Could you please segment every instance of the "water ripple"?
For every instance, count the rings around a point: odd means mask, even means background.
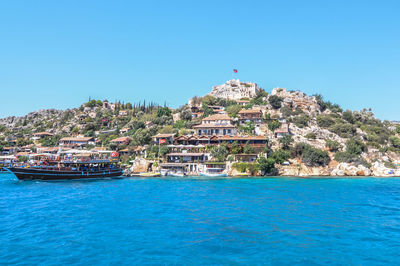
[[[188,179],[139,179],[60,182],[21,182],[4,175],[0,181],[0,264],[47,265],[71,264],[76,265],[129,265],[133,264],[156,265],[196,264],[217,265],[303,264],[310,265],[332,264],[337,265],[350,264],[367,265],[397,264],[400,260],[400,179],[391,178],[385,179],[368,178],[364,179],[303,179],[289,178],[225,179],[207,180],[198,178]]]

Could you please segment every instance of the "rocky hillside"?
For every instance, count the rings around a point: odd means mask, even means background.
[[[0,150],[9,145],[26,146],[55,146],[60,138],[67,136],[91,136],[96,138],[97,145],[119,150],[124,149],[135,150],[139,147],[146,147],[148,156],[153,157],[160,151],[152,146],[150,137],[158,133],[173,133],[177,136],[182,135],[193,134],[193,126],[200,123],[202,118],[215,113],[227,113],[233,120],[238,130],[238,134],[243,136],[260,135],[268,138],[268,144],[263,151],[258,154],[259,158],[268,158],[270,165],[281,175],[353,175],[370,175],[381,176],[400,175],[400,171],[397,166],[400,162],[400,126],[392,123],[375,118],[372,112],[366,109],[359,111],[344,110],[339,106],[323,99],[320,95],[309,96],[299,91],[289,91],[283,88],[275,88],[269,93],[260,88],[254,83],[243,83],[238,80],[231,80],[220,86],[214,86],[208,95],[191,99],[188,104],[176,109],[143,103],[137,104],[92,100],[77,108],[62,111],[52,109],[33,112],[21,117],[9,117],[0,119]],[[244,110],[257,110],[262,112],[262,123],[240,123],[240,111]],[[129,136],[132,140],[129,145],[119,146],[112,146],[111,140],[121,136]],[[33,134],[44,131],[53,133],[54,136],[36,141],[32,140]],[[251,153],[252,149],[240,150],[235,152]],[[234,154],[233,148],[230,153]]]

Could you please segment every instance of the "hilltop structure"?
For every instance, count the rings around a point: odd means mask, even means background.
[[[251,98],[255,97],[260,90],[256,83],[246,82],[242,82],[238,79],[232,79],[221,85],[213,86],[212,91],[208,95],[218,98],[222,98],[232,100],[240,100],[244,98]]]

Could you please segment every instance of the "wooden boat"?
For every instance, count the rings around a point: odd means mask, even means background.
[[[124,171],[115,164],[118,162],[111,160],[93,160],[91,161],[66,161],[54,162],[46,166],[11,167],[5,167],[4,169],[14,174],[19,180],[58,180],[81,179],[111,178],[120,177]]]

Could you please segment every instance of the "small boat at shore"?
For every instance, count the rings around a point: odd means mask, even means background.
[[[84,179],[114,178],[122,176],[123,170],[117,166],[117,162],[112,160],[93,160],[89,161],[62,161],[49,163],[49,165],[18,167],[4,167],[5,170],[15,175],[20,180],[44,180],[48,181],[53,180],[61,180]]]
[[[161,176],[161,173],[157,172],[142,172],[144,173],[140,173],[132,175],[132,176],[141,177],[157,177]]]
[[[168,173],[167,176],[176,177],[183,177],[186,175],[182,172],[174,172],[172,173]]]
[[[226,177],[229,176],[225,173],[200,173],[200,176],[211,177]]]

